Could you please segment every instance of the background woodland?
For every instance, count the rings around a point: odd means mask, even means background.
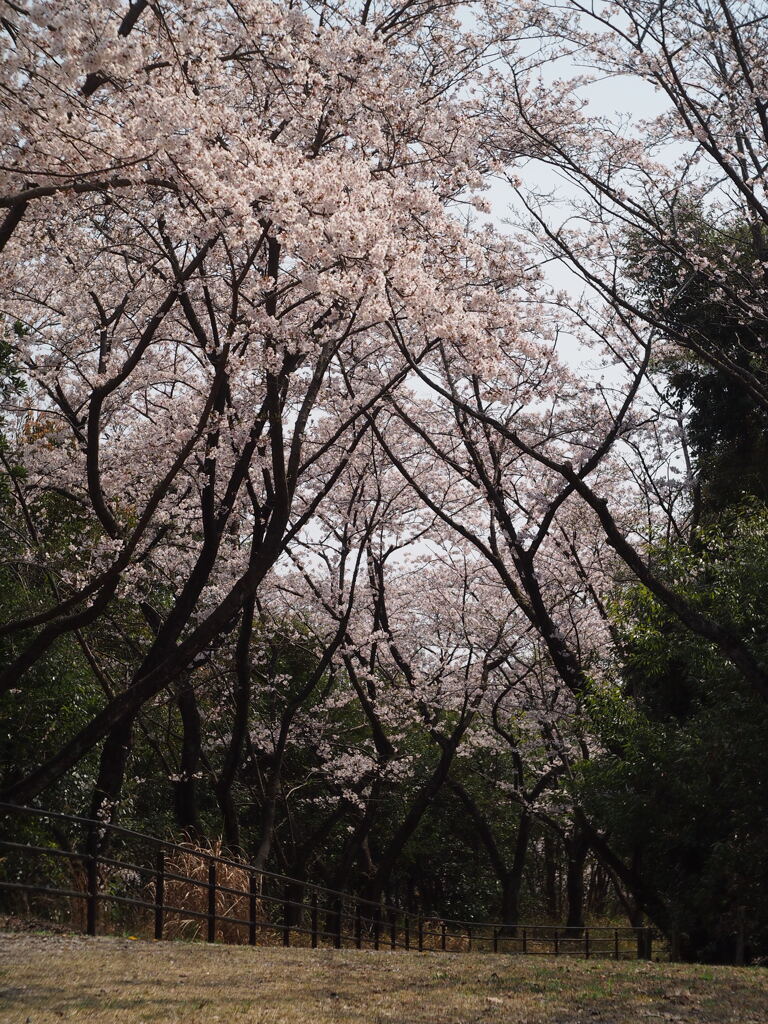
[[[742,919],[751,959],[768,956],[768,363],[768,10],[757,0],[389,2],[2,0],[0,20],[0,469],[0,792],[3,799],[124,822],[148,832],[223,838],[228,848],[264,868],[452,916],[524,921],[649,920],[691,959],[731,961]],[[594,88],[637,89],[636,109],[625,115],[600,113]]]

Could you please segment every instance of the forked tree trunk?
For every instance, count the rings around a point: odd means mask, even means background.
[[[435,797],[447,780],[456,751],[463,735],[471,720],[469,715],[456,729],[451,737],[443,743],[439,760],[426,782],[416,794],[405,817],[395,832],[382,854],[375,874],[366,887],[366,899],[377,901],[387,886],[391,872],[404,847],[416,830]]]

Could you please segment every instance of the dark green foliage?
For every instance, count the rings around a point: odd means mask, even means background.
[[[691,407],[688,425],[691,447],[702,489],[702,503],[705,516],[713,516],[744,496],[753,495],[764,501],[768,500],[768,413],[729,377],[715,370],[689,364],[673,372],[670,379],[674,389]],[[741,352],[737,358],[747,359]]]
[[[746,923],[747,955],[768,956],[768,762],[765,758],[768,708],[714,646],[693,635],[642,587],[624,591],[613,610],[622,642],[616,690],[596,692],[589,703],[595,729],[610,752],[583,767],[585,805],[635,876],[637,894],[667,935],[679,937],[681,955],[697,959],[730,960],[736,955],[739,920]],[[672,342],[657,360],[654,368],[683,413],[695,480],[693,531],[688,544],[678,543],[648,553],[658,572],[693,605],[741,639],[763,665],[768,664],[768,413],[764,395],[768,374],[768,322],[765,316],[765,245],[760,232],[742,223],[709,223],[698,210],[681,210],[669,230],[670,245],[650,250],[641,237],[630,238],[628,265],[637,287],[637,299]],[[699,253],[695,264],[685,257],[690,250]]]
[[[686,430],[699,483],[702,518],[711,519],[747,495],[768,501],[768,405],[760,396],[768,382],[768,321],[765,315],[765,245],[760,234],[743,223],[708,223],[698,210],[685,210],[670,229],[675,238],[669,248],[649,250],[641,236],[629,239],[628,268],[638,288],[638,301],[679,346],[674,354],[667,353],[655,363],[686,412]],[[686,249],[700,255],[695,265],[685,258]]]
[[[656,906],[655,917],[669,935],[679,934],[682,954],[693,959],[729,961],[735,954],[739,907],[745,908],[748,946],[752,956],[768,956],[768,760],[765,756],[768,710],[719,652],[684,629],[641,587],[623,598],[616,615],[624,640],[623,682],[613,693],[602,691],[591,697],[590,708],[596,728],[612,752],[586,765],[583,775],[586,806],[605,829],[614,848],[637,873],[639,889]],[[768,636],[764,627],[768,605],[768,511],[750,505],[732,513],[724,524],[701,531],[691,547],[677,546],[659,554],[668,575],[702,610],[715,615],[749,640],[758,656],[768,661]]]

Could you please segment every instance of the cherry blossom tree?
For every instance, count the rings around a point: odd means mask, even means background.
[[[515,927],[529,854],[544,835],[565,850],[569,927],[581,928],[585,858],[595,857],[639,907],[663,921],[665,911],[581,805],[577,776],[611,741],[590,732],[589,704],[620,681],[623,639],[611,607],[616,594],[639,581],[691,636],[712,646],[764,700],[768,677],[755,637],[664,569],[656,549],[696,536],[701,510],[683,400],[665,386],[671,365],[707,365],[744,392],[754,409],[768,410],[765,347],[767,106],[765,20],[752,0],[472,3],[321,3],[30,0],[3,4],[0,153],[0,363],[11,353],[14,387],[0,386],[4,556],[19,593],[13,621],[1,623],[0,696],[17,715],[57,652],[74,652],[96,682],[99,710],[55,730],[55,749],[33,769],[7,778],[4,798],[31,801],[93,757],[91,815],[116,814],[137,742],[148,749],[172,799],[177,826],[200,829],[202,803],[214,808],[230,846],[303,879],[311,864],[330,883],[381,896],[439,800],[465,809],[500,886],[505,924]],[[640,124],[596,115],[586,100],[596,76],[642,81],[663,96],[664,111]],[[513,226],[491,223],[484,191],[503,182],[519,213]],[[571,290],[556,290],[544,269],[554,259],[568,268]],[[547,195],[553,171],[566,191]],[[573,75],[575,55],[593,71]]]
[[[15,800],[32,798],[107,736],[98,788],[106,798],[118,789],[135,715],[148,700],[210,656],[223,635],[239,627],[246,648],[254,595],[288,542],[314,514],[370,424],[366,416],[423,356],[415,349],[405,361],[387,330],[394,311],[419,327],[427,349],[435,326],[479,350],[501,308],[494,291],[482,302],[486,239],[467,232],[456,213],[482,183],[487,161],[475,128],[482,106],[473,98],[493,36],[465,30],[450,8],[346,7],[313,11],[245,1],[212,11],[206,5],[132,4],[127,11],[103,4],[12,7],[5,20],[4,250],[5,318],[31,386],[19,416],[18,459],[27,471],[24,516],[34,524],[37,497],[53,489],[67,497],[88,522],[89,545],[53,558],[46,555],[44,530],[37,523],[28,545],[50,582],[51,600],[3,628],[18,637],[17,656],[2,674],[2,687],[23,691],[25,673],[58,637],[96,622],[118,599],[136,602],[150,633],[128,683],[54,758],[7,791]],[[468,266],[481,283],[466,287]],[[149,600],[149,581],[164,597]]]
[[[548,70],[537,76],[530,60],[509,59],[505,90],[498,95],[498,148],[507,132],[511,164],[522,152],[555,170],[568,189],[568,222],[560,222],[543,189],[522,185],[513,167],[507,175],[534,227],[529,237],[544,259],[560,259],[583,285],[585,298],[564,301],[602,342],[609,358],[627,377],[621,388],[625,402],[613,405],[613,424],[605,427],[605,453],[619,441],[648,368],[670,359],[691,358],[712,366],[740,387],[759,408],[765,408],[764,274],[765,25],[755,4],[700,2],[678,4],[533,4],[530,23],[543,48],[535,59]],[[538,447],[489,403],[482,411],[465,395],[453,394],[462,409],[518,445],[520,450],[555,474],[593,510],[610,544],[630,569],[693,632],[718,646],[762,697],[768,696],[768,677],[757,653],[730,623],[702,615],[653,570],[622,524],[622,510],[593,479],[596,448],[588,456]],[[662,114],[638,123],[594,114],[588,104],[590,80],[598,75],[637,80],[657,90],[666,101]],[[554,80],[553,64],[579,52],[594,73]],[[717,299],[718,330],[708,318],[685,315],[693,293]],[[722,344],[726,325],[731,342]]]

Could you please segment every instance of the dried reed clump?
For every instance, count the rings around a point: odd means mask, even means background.
[[[423,948],[427,950],[438,951],[442,949],[442,931],[443,921],[440,917],[423,918]],[[446,951],[454,952],[469,951],[469,941],[468,936],[465,932],[457,933],[448,928],[446,932]],[[410,938],[411,948],[416,948],[417,934],[413,923]]]
[[[189,913],[207,915],[209,904],[208,874],[210,861],[209,856],[224,857],[225,853],[221,840],[213,840],[202,846],[190,839],[180,844],[181,848],[167,851],[165,859],[164,905],[180,909],[165,911],[164,935],[168,938],[198,939],[207,937],[207,920]],[[248,941],[248,925],[236,924],[232,919],[249,920],[249,870],[236,864],[216,861],[216,940],[240,945]],[[256,901],[256,919],[259,924],[267,923],[261,899]],[[154,881],[147,886],[154,901]],[[185,876],[185,880],[169,878],[168,875]],[[221,890],[237,890],[238,894]]]
[[[86,901],[84,897],[88,890],[87,874],[84,863],[73,859],[68,861],[68,866],[70,873],[69,883],[72,890],[82,894],[82,898],[70,899],[70,919],[73,929],[77,931],[84,931],[86,923]]]
[[[59,898],[55,898],[57,911],[52,909],[53,914],[60,915],[74,931],[85,931],[87,918],[88,873],[85,859],[67,858],[65,862],[66,880],[63,885],[82,895],[75,898],[64,898],[64,904],[59,902]],[[98,864],[97,887],[102,896],[108,892],[115,873],[114,867],[110,865]],[[105,920],[105,902],[103,898],[97,903],[97,930],[102,931],[107,923]],[[50,880],[47,884],[52,884]]]

